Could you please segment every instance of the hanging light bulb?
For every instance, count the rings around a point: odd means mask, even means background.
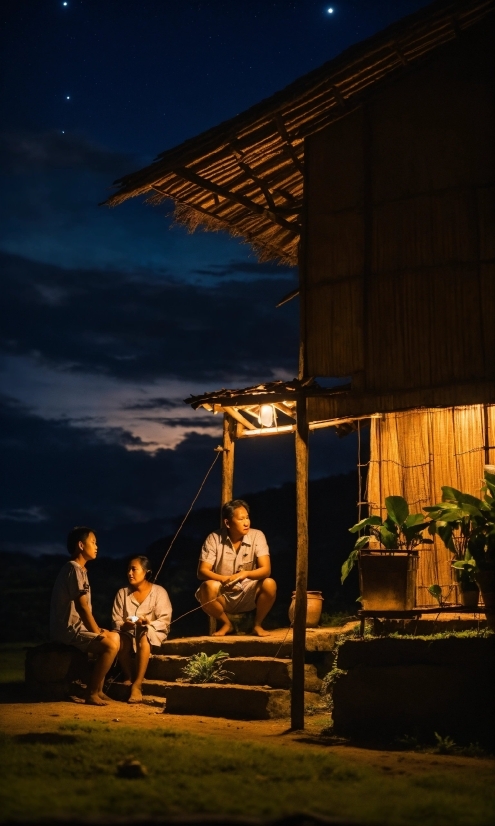
[[[272,405],[268,404],[260,405],[259,416],[259,424],[264,427],[271,427],[276,424],[276,420],[275,411]]]

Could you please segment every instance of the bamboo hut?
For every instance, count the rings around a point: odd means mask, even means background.
[[[495,463],[495,336],[493,50],[494,0],[440,0],[361,43],[242,114],[158,156],[153,164],[116,182],[118,189],[107,203],[111,206],[143,193],[154,203],[172,199],[177,220],[192,228],[222,229],[248,240],[262,258],[299,265],[300,335],[299,380],[290,385],[213,393],[189,401],[225,414],[223,495],[232,494],[233,440],[253,431],[252,413],[263,404],[277,405],[295,434],[298,528],[294,646],[293,727],[303,724],[303,678],[307,559],[307,437],[311,425],[343,426],[347,422],[371,417],[372,432],[368,495],[370,510],[379,512],[387,495],[402,493],[416,511],[439,498],[442,483],[478,492],[484,463]],[[433,580],[446,585],[451,581],[448,553],[440,547],[422,554],[419,584],[426,602],[426,588]],[[332,392],[316,387],[312,377],[342,377],[343,385]]]

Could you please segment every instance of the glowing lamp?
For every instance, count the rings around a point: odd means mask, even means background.
[[[271,427],[276,424],[276,420],[275,411],[272,405],[268,404],[260,405],[259,418],[259,422],[261,426],[266,427]]]

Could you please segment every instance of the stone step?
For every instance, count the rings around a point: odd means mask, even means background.
[[[273,630],[268,637],[226,635],[220,638],[209,636],[176,638],[165,642],[162,647],[161,652],[168,655],[190,656],[196,653],[205,652],[208,656],[221,650],[225,651],[232,657],[291,657],[292,651],[292,629],[286,629]],[[356,625],[356,620],[340,627],[306,629],[306,651],[333,651],[336,640],[341,634],[350,632]]]
[[[184,715],[210,716],[231,719],[256,720],[290,717],[290,690],[276,689],[263,686],[247,686],[231,684],[191,684],[146,680],[143,684],[143,698],[145,703],[160,706],[165,702],[165,713]],[[106,689],[113,699],[125,701],[129,694],[129,687],[116,682]],[[305,700],[307,704],[317,704],[321,700],[320,695],[314,692],[305,692]]]
[[[224,667],[228,671],[232,673],[232,682],[239,685],[260,686],[267,686],[274,688],[289,689],[291,685],[292,663],[288,660],[260,656],[258,657],[234,657],[227,660]],[[146,675],[146,679],[173,682],[183,677],[183,669],[188,661],[187,657],[176,655],[153,655],[150,660]],[[320,690],[321,683],[314,665],[305,664],[305,690],[316,692]]]

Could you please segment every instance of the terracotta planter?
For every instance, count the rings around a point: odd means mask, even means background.
[[[307,603],[306,626],[307,628],[317,627],[321,616],[323,604],[322,591],[307,591]],[[291,624],[293,623],[295,606],[295,590],[292,595],[292,599],[289,611],[289,619]]]
[[[395,551],[386,552],[378,551],[360,552],[358,561],[362,606],[363,610],[384,611],[398,611],[411,610],[415,607],[417,570],[419,556],[417,551],[411,553]]]

